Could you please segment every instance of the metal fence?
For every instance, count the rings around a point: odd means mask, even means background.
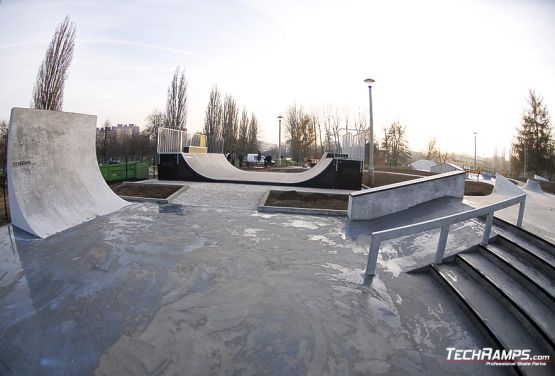
[[[158,139],[157,150],[158,154],[173,154],[182,152],[185,147],[193,146],[196,147],[207,147],[207,152],[212,153],[224,153],[224,139],[221,137],[211,135],[193,134],[183,131],[175,129],[161,127],[158,130]]]
[[[364,132],[359,133],[347,133],[341,137],[341,143],[337,152],[341,153],[348,154],[349,159],[364,161],[365,147],[366,141]]]

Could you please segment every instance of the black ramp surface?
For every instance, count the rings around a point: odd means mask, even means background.
[[[361,188],[362,174],[359,161],[330,158],[323,158],[312,168],[304,172],[296,173],[263,172],[247,171],[236,168],[227,161],[223,154],[196,154],[182,153],[178,154],[160,154],[159,179],[164,180],[178,180],[224,182],[255,184],[264,184],[344,189],[357,190]]]

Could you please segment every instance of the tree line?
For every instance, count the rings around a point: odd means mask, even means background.
[[[223,143],[223,148],[225,152],[234,153],[237,157],[239,154],[256,153],[260,150],[259,131],[259,121],[254,113],[249,114],[244,106],[240,112],[236,100],[229,94],[222,96],[216,85],[212,87],[210,94],[205,114],[203,133],[209,138],[220,138]]]
[[[287,137],[286,143],[290,145],[290,153],[293,158],[300,161],[310,158],[319,158],[326,152],[332,152],[339,153],[343,152],[342,136],[348,133],[359,135],[369,140],[369,134],[367,114],[360,112],[354,114],[329,106],[323,109],[306,112],[302,106],[294,104],[287,109],[285,117],[285,126]],[[381,160],[385,164],[392,166],[402,165],[410,161],[410,152],[406,135],[406,128],[397,121],[383,128],[383,135],[381,139],[374,131],[374,157],[376,161]],[[367,143],[366,149],[370,148]],[[367,149],[365,156],[369,153]]]
[[[306,112],[303,107],[295,104],[287,109],[284,123],[292,157],[298,160],[317,158],[326,151],[338,151],[341,147],[341,131],[368,132],[366,117],[360,113],[354,116],[329,107],[319,111]],[[522,119],[512,143],[509,159],[513,175],[530,176],[536,174],[555,179],[555,138],[548,111],[542,97],[530,89]],[[141,133],[119,137],[102,131],[97,138],[97,150],[105,161],[112,157],[154,155],[157,142],[158,128],[163,126],[187,131],[187,84],[184,71],[177,67],[168,88],[165,112],[156,109],[146,118],[146,128]],[[249,114],[245,108],[240,111],[234,98],[228,94],[222,96],[215,85],[210,93],[204,121],[204,133],[211,137],[222,138],[226,151],[237,153],[257,152],[260,146],[259,135],[259,123],[254,113]],[[58,25],[41,64],[33,87],[32,108],[62,111],[64,87],[73,55],[76,33],[76,28],[67,15],[62,23]],[[378,154],[387,165],[396,166],[409,162],[410,156],[405,127],[397,122],[383,128],[383,135],[377,144],[382,146]],[[449,155],[436,147],[436,140],[429,141],[427,157],[436,159],[440,162],[447,161]],[[2,135],[4,146],[7,133]]]

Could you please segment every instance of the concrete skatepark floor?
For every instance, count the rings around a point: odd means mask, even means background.
[[[349,222],[346,218],[257,213],[256,209],[265,191],[274,187],[225,184],[187,183],[191,187],[171,204],[136,203],[117,212],[83,224],[41,241],[8,226],[0,227],[0,375],[63,374],[133,375],[168,374],[278,374],[385,374],[389,375],[502,374],[507,370],[476,364],[446,363],[446,347],[479,348],[488,345],[452,299],[427,272],[409,273],[405,271],[432,262],[438,231],[410,236],[383,243],[377,275],[368,280],[364,276],[370,232],[465,210],[468,206],[451,199],[442,199],[374,221]],[[465,248],[481,237],[481,223],[470,221],[452,227],[447,247],[451,253]]]

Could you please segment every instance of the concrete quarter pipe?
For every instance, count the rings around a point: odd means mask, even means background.
[[[12,224],[38,237],[44,238],[99,216],[111,213],[130,204],[113,193],[102,177],[97,163],[95,146],[96,134],[96,116],[72,113],[18,108],[13,108],[10,116],[7,170],[9,198]]]
[[[245,171],[232,166],[226,159],[223,154],[209,153],[202,154],[188,153],[178,153],[174,154],[160,154],[159,180],[183,180],[196,181],[227,182],[249,184],[258,184],[279,185],[356,190],[360,189],[362,180],[361,161],[323,157],[313,168],[299,173],[267,172]]]

